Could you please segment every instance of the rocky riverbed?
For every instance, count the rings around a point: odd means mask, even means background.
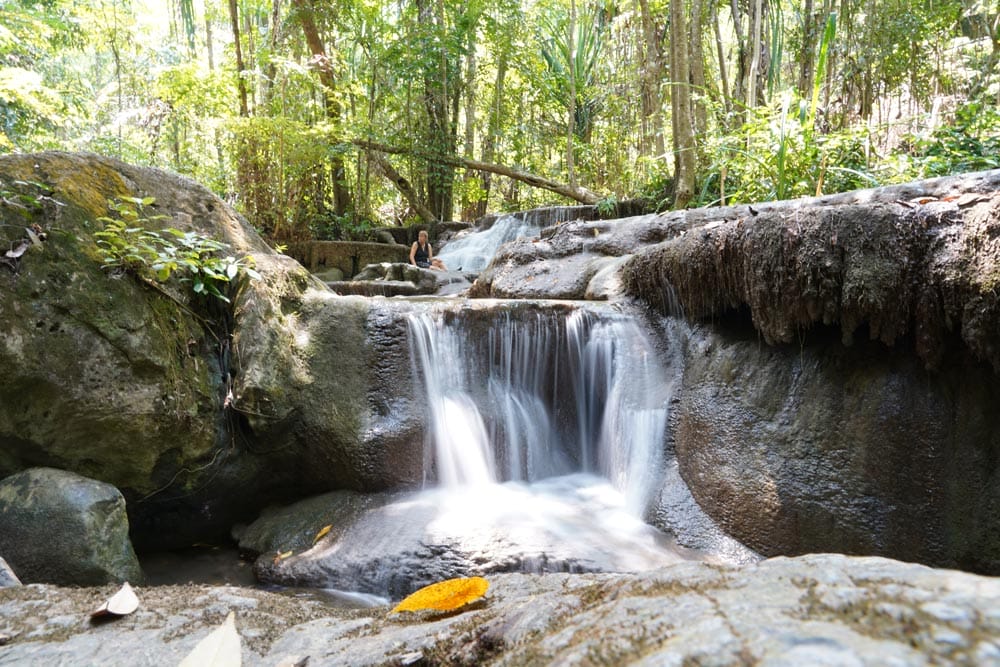
[[[486,598],[454,613],[390,613],[387,605],[350,609],[333,607],[315,594],[269,592],[236,587],[180,586],[137,588],[141,607],[133,615],[94,625],[88,615],[117,587],[74,588],[33,585],[0,589],[0,665],[176,665],[231,612],[235,612],[243,665],[567,665],[571,664],[646,665],[902,665],[959,664],[1000,665],[1000,580],[873,557],[822,555],[769,559],[753,566],[736,567],[686,562],[643,574],[503,574],[492,576]]]

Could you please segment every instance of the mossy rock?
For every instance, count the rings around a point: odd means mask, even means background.
[[[395,392],[409,372],[404,329],[397,317],[373,315],[366,299],[339,299],[297,262],[270,249],[244,219],[208,190],[180,176],[90,154],[46,153],[0,157],[0,325],[5,333],[0,342],[0,477],[39,465],[68,470],[115,485],[127,498],[136,546],[168,548],[227,533],[233,521],[248,518],[273,501],[340,488],[376,488],[417,483],[422,458],[418,424],[400,415]],[[104,270],[94,233],[104,228],[98,217],[111,215],[108,201],[128,197],[152,197],[152,212],[164,218],[140,221],[144,226],[195,231],[227,244],[232,255],[251,257],[262,279],[239,281],[230,304],[193,294],[189,284],[173,279],[160,285]]]

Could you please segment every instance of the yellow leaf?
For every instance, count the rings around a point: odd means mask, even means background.
[[[482,597],[486,592],[489,586],[489,582],[481,577],[451,579],[430,585],[420,589],[401,601],[390,613],[395,613],[403,611],[438,610],[443,611],[457,609]]]
[[[290,550],[285,552],[277,552],[273,560],[273,564],[277,565],[280,561],[285,559],[293,555],[293,551]]]
[[[326,525],[320,529],[314,538],[313,544],[315,544],[322,538],[329,533],[332,527],[331,525]]]

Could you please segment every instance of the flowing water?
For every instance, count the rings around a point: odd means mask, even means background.
[[[553,207],[509,214],[499,217],[488,229],[470,231],[456,237],[443,246],[437,255],[449,269],[470,272],[480,272],[488,265],[501,245],[519,238],[529,238],[538,236],[543,227],[576,218],[581,212],[581,207]]]
[[[492,308],[456,307],[454,303],[442,303],[407,314],[413,372],[422,382],[425,406],[425,490],[387,503],[363,516],[334,543],[303,557],[327,586],[394,596],[451,576],[499,571],[636,571],[699,556],[643,521],[665,482],[664,436],[675,375],[661,363],[639,325],[609,307],[560,304],[508,305]]]
[[[569,312],[538,311],[515,316],[511,311],[499,311],[484,333],[466,330],[460,320],[446,318],[445,313],[420,312],[410,315],[410,337],[415,371],[423,378],[429,412],[427,445],[433,456],[437,481],[446,488],[512,481],[529,482],[579,472],[603,476],[624,496],[630,511],[640,518],[648,507],[661,470],[664,433],[673,384],[642,330],[629,318],[609,311],[574,309]]]

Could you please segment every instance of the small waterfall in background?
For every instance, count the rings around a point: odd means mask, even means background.
[[[648,506],[662,468],[662,448],[672,385],[641,329],[628,318],[608,312],[599,314],[583,309],[568,312],[539,311],[531,313],[499,312],[483,332],[443,313],[411,313],[409,323],[415,369],[423,378],[428,408],[428,448],[432,452],[437,480],[444,487],[511,481],[531,482],[579,472],[603,476],[624,496],[628,509],[640,518]]]
[[[487,229],[480,231],[469,231],[449,241],[436,255],[452,270],[461,270],[467,272],[479,272],[486,268],[502,244],[524,237],[537,237],[543,227],[579,217],[581,207],[566,206],[531,210],[501,216]]]

